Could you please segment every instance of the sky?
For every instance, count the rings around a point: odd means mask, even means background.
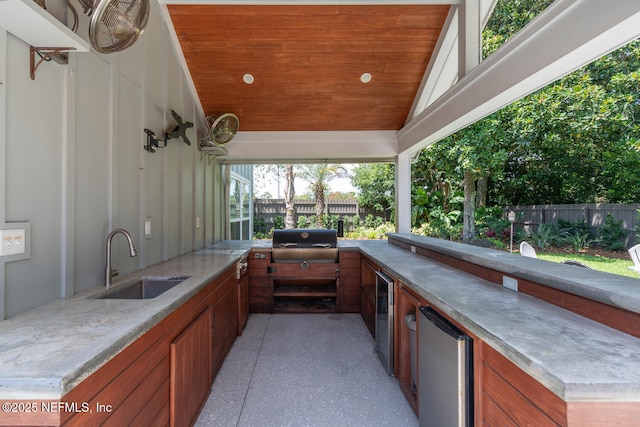
[[[280,178],[279,183],[276,175],[270,175],[262,179],[254,172],[254,196],[258,197],[268,191],[274,198],[282,198],[283,196],[285,181],[284,177]],[[350,178],[334,178],[328,182],[331,192],[341,192],[345,193],[352,192],[357,192],[357,189],[352,186]],[[296,177],[294,182],[296,195],[298,196],[309,192],[309,183],[301,178]],[[347,164],[342,165],[351,173],[355,165]]]

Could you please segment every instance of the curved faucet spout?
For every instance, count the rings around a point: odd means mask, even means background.
[[[129,246],[130,256],[133,257],[137,256],[137,251],[133,243],[132,238],[128,231],[122,228],[118,228],[113,230],[108,236],[106,242],[106,258],[105,281],[105,285],[108,289],[112,282],[112,277],[118,274],[117,271],[112,270],[111,248],[111,244],[113,237],[117,234],[123,234],[127,240]]]

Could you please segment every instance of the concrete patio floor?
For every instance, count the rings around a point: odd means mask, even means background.
[[[251,314],[243,335],[238,337],[214,382],[211,393],[195,426],[262,426],[418,426],[418,421],[395,379],[387,375],[375,351],[375,343],[359,314]]]

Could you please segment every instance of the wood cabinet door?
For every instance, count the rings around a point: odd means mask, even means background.
[[[361,264],[361,256],[359,251],[341,250],[339,253],[339,274],[338,303],[339,301],[338,311],[345,313],[361,313]]]
[[[400,386],[405,396],[416,413],[418,412],[417,389],[417,351],[416,322],[414,321],[410,328],[406,321],[406,316],[412,314],[415,318],[419,305],[425,305],[426,302],[408,289],[401,283],[399,287],[396,302],[396,349],[395,353],[396,357],[397,377]]]
[[[238,284],[238,335],[241,335],[248,320],[249,310],[249,278],[247,274],[242,278],[241,278]]]
[[[368,260],[363,257],[361,263],[361,314],[364,321],[371,334],[375,337],[375,273],[378,267],[373,265]]]
[[[232,346],[238,333],[238,282],[235,274],[227,277],[211,296],[211,304],[213,304],[211,340],[212,350],[212,356],[210,360],[212,375],[216,376],[225,358]]]
[[[171,344],[170,409],[171,426],[175,427],[190,426],[194,424],[196,418],[210,391],[211,379],[211,315],[212,309],[209,307],[184,330]]]
[[[252,251],[249,255],[248,259],[249,291],[249,308],[250,312],[259,313],[265,313],[270,312],[271,304],[270,278],[267,269],[271,262],[271,250],[266,251]]]

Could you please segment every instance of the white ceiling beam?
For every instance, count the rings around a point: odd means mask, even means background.
[[[285,161],[317,162],[358,161],[391,161],[395,158],[397,145],[396,131],[274,131],[268,132],[240,131],[230,143],[224,146],[228,153],[227,161],[240,162],[281,163]]]
[[[464,76],[479,65],[481,58],[481,28],[480,5],[477,0],[462,0],[458,7],[459,32],[458,41],[458,80],[462,79]]]
[[[398,153],[415,152],[459,130],[610,52],[640,36],[640,0],[557,0],[541,14],[503,46],[473,70],[398,132]]]
[[[430,5],[457,4],[462,0],[367,0],[157,0],[161,4],[168,4],[187,5],[191,4],[208,5],[235,5],[239,6],[254,5],[348,5]]]
[[[456,72],[458,59],[457,52],[458,26],[457,8],[450,8],[449,12],[429,63],[422,80],[421,85],[417,93],[410,111],[407,118],[407,124],[419,113],[425,110],[425,108],[437,99],[457,81],[457,76]]]
[[[457,82],[458,56],[458,30],[459,26],[458,15],[459,7],[452,7],[447,17],[424,76],[407,119],[407,124],[416,116],[453,86]],[[485,27],[498,0],[478,0],[479,16],[481,22],[479,32],[481,37],[481,31]]]

